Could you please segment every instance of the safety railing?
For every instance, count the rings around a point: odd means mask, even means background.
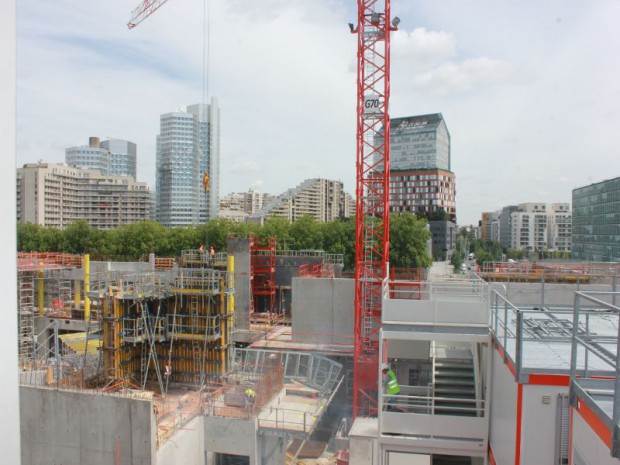
[[[461,302],[466,301],[481,302],[488,300],[488,295],[489,287],[487,283],[478,279],[473,279],[469,280],[465,279],[454,280],[414,281],[392,280],[385,279],[383,285],[383,299],[431,300],[438,301],[457,301]]]
[[[173,290],[180,293],[186,292],[193,293],[219,293],[228,281],[227,279],[227,272],[205,268],[184,268],[178,271],[180,272],[174,277]]]
[[[133,343],[142,342],[150,336],[158,340],[162,339],[166,337],[166,321],[165,317],[148,316],[148,323],[151,328],[147,328],[145,319],[141,317],[137,318],[123,318],[121,321],[121,327],[120,334],[124,341]]]
[[[333,264],[325,264],[306,264],[300,265],[298,271],[299,277],[305,277],[328,278],[334,278],[334,269]]]
[[[385,324],[415,324],[453,325],[476,326],[482,328],[488,328],[488,284],[480,280],[466,280],[426,281],[422,282],[396,281],[384,279],[382,291],[383,304],[382,319]]]
[[[620,307],[616,303],[620,298],[620,292],[576,292],[573,318],[570,373],[571,379],[571,406],[576,409],[581,409],[581,404],[585,404],[594,415],[612,432],[611,437],[610,452],[613,457],[620,458],[620,438],[617,433],[620,429],[620,380],[617,375],[620,369]],[[606,320],[616,330],[604,334],[590,321],[581,333],[575,323],[580,321],[585,308],[595,305],[600,309],[597,316]],[[594,378],[596,372],[593,368],[597,362],[605,365],[609,371],[609,375],[603,380],[601,376]]]
[[[153,297],[157,298],[167,296],[170,292],[170,282],[168,273],[141,273],[137,274],[123,274],[117,285],[116,291],[118,296],[124,298],[128,298],[136,300]]]
[[[167,325],[168,337],[172,336],[177,337],[198,335],[213,338],[219,338],[221,335],[221,315],[211,316],[194,315],[177,313],[167,315]]]
[[[386,411],[400,413],[408,413],[428,415],[449,415],[471,417],[484,417],[485,413],[485,401],[482,399],[465,399],[461,397],[439,396],[433,395],[433,386],[401,386],[401,392],[397,395],[393,395],[383,394],[383,410]]]
[[[217,263],[226,263],[227,259],[227,252],[214,252],[212,254],[210,249],[201,250],[199,249],[185,249],[181,251],[181,258],[183,265],[198,264],[202,266],[212,266]]]
[[[591,293],[576,292],[576,302],[586,299],[589,303],[588,307],[579,309],[563,308],[518,307],[494,289],[491,294],[490,311],[490,326],[494,338],[501,347],[505,361],[514,367],[515,378],[519,380],[530,373],[546,372],[567,374],[571,368],[572,361],[562,354],[568,354],[571,344],[588,342],[590,347],[597,355],[598,362],[593,365],[588,363],[591,359],[586,349],[584,359],[579,360],[576,369],[580,375],[592,372],[603,376],[608,369],[604,362],[612,360],[608,345],[617,343],[617,328],[611,320],[610,308],[618,308],[605,301],[591,296],[596,295],[611,297],[609,292]],[[547,357],[543,360],[539,356],[541,349]],[[575,343],[573,334],[577,338]]]

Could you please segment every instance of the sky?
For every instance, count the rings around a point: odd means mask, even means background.
[[[347,22],[356,22],[355,0],[170,0],[132,31],[125,26],[138,1],[20,0],[17,4],[17,166],[38,161],[64,162],[64,148],[87,144],[89,136],[122,138],[138,145],[138,179],[155,188],[155,147],[160,115],[216,96],[221,110],[221,195],[258,188],[276,195],[310,177],[339,179],[352,195],[355,190],[356,37],[349,33]],[[401,17],[400,29],[392,35],[390,117],[442,112],[451,136],[452,171],[456,174],[458,224],[476,224],[482,212],[524,202],[570,202],[573,188],[620,176],[620,67],[619,0],[527,0],[392,0],[392,15]]]

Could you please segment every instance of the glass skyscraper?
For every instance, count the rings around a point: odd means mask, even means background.
[[[443,117],[441,113],[395,118],[391,119],[390,128],[390,211],[409,212],[417,214],[430,214],[442,210],[453,218],[456,214],[456,177],[451,171],[450,135]],[[377,137],[374,142],[377,147],[383,143],[383,137]]]
[[[598,261],[620,261],[620,177],[612,179],[575,189],[572,193],[573,210],[572,229],[572,258],[581,260]]]
[[[137,148],[135,143],[129,141],[118,139],[111,139],[100,142],[99,137],[89,137],[89,145],[83,146],[70,147],[65,150],[65,162],[70,166],[78,168],[91,169],[98,169],[103,176],[131,176],[135,181],[137,173],[136,167],[137,163]]]
[[[220,145],[219,110],[216,98],[211,98],[210,104],[197,104],[188,106],[186,112],[180,111],[163,114],[160,118],[160,133],[157,138],[156,181],[156,219],[166,227],[186,226],[200,224],[217,217],[219,198],[219,156]],[[210,186],[206,193],[203,189],[202,181],[204,172],[208,173]]]
[[[137,151],[136,144],[129,141],[118,139],[111,139],[101,142],[100,146],[108,150],[109,154],[108,175],[127,175],[137,179],[137,171],[136,167],[137,163]]]

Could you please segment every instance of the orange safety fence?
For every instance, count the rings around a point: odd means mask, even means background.
[[[18,271],[34,270],[54,268],[78,268],[82,266],[82,257],[79,255],[74,255],[65,253],[51,252],[38,252],[36,253],[18,253],[17,258]]]
[[[334,276],[334,268],[333,264],[318,263],[320,264],[304,264],[299,266],[298,273],[299,277],[331,278],[335,277]]]

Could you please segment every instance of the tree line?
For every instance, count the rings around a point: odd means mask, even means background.
[[[227,238],[232,235],[244,237],[252,234],[260,240],[276,237],[278,249],[299,250],[319,250],[344,256],[345,270],[352,270],[355,256],[355,220],[351,218],[322,223],[309,216],[305,216],[292,223],[282,217],[271,217],[262,225],[235,222],[221,218],[213,219],[202,225],[185,227],[167,228],[154,221],[143,221],[108,230],[99,230],[90,226],[87,221],[81,220],[71,224],[63,230],[31,224],[17,224],[17,251],[22,252],[62,252],[74,254],[90,254],[94,260],[145,260],[150,252],[160,257],[177,257],[183,249],[197,249],[201,246],[212,247],[217,251],[225,251]],[[392,214],[390,221],[390,261],[392,267],[428,267],[432,263],[425,246],[431,235],[426,226],[426,220],[417,218],[410,213]]]

